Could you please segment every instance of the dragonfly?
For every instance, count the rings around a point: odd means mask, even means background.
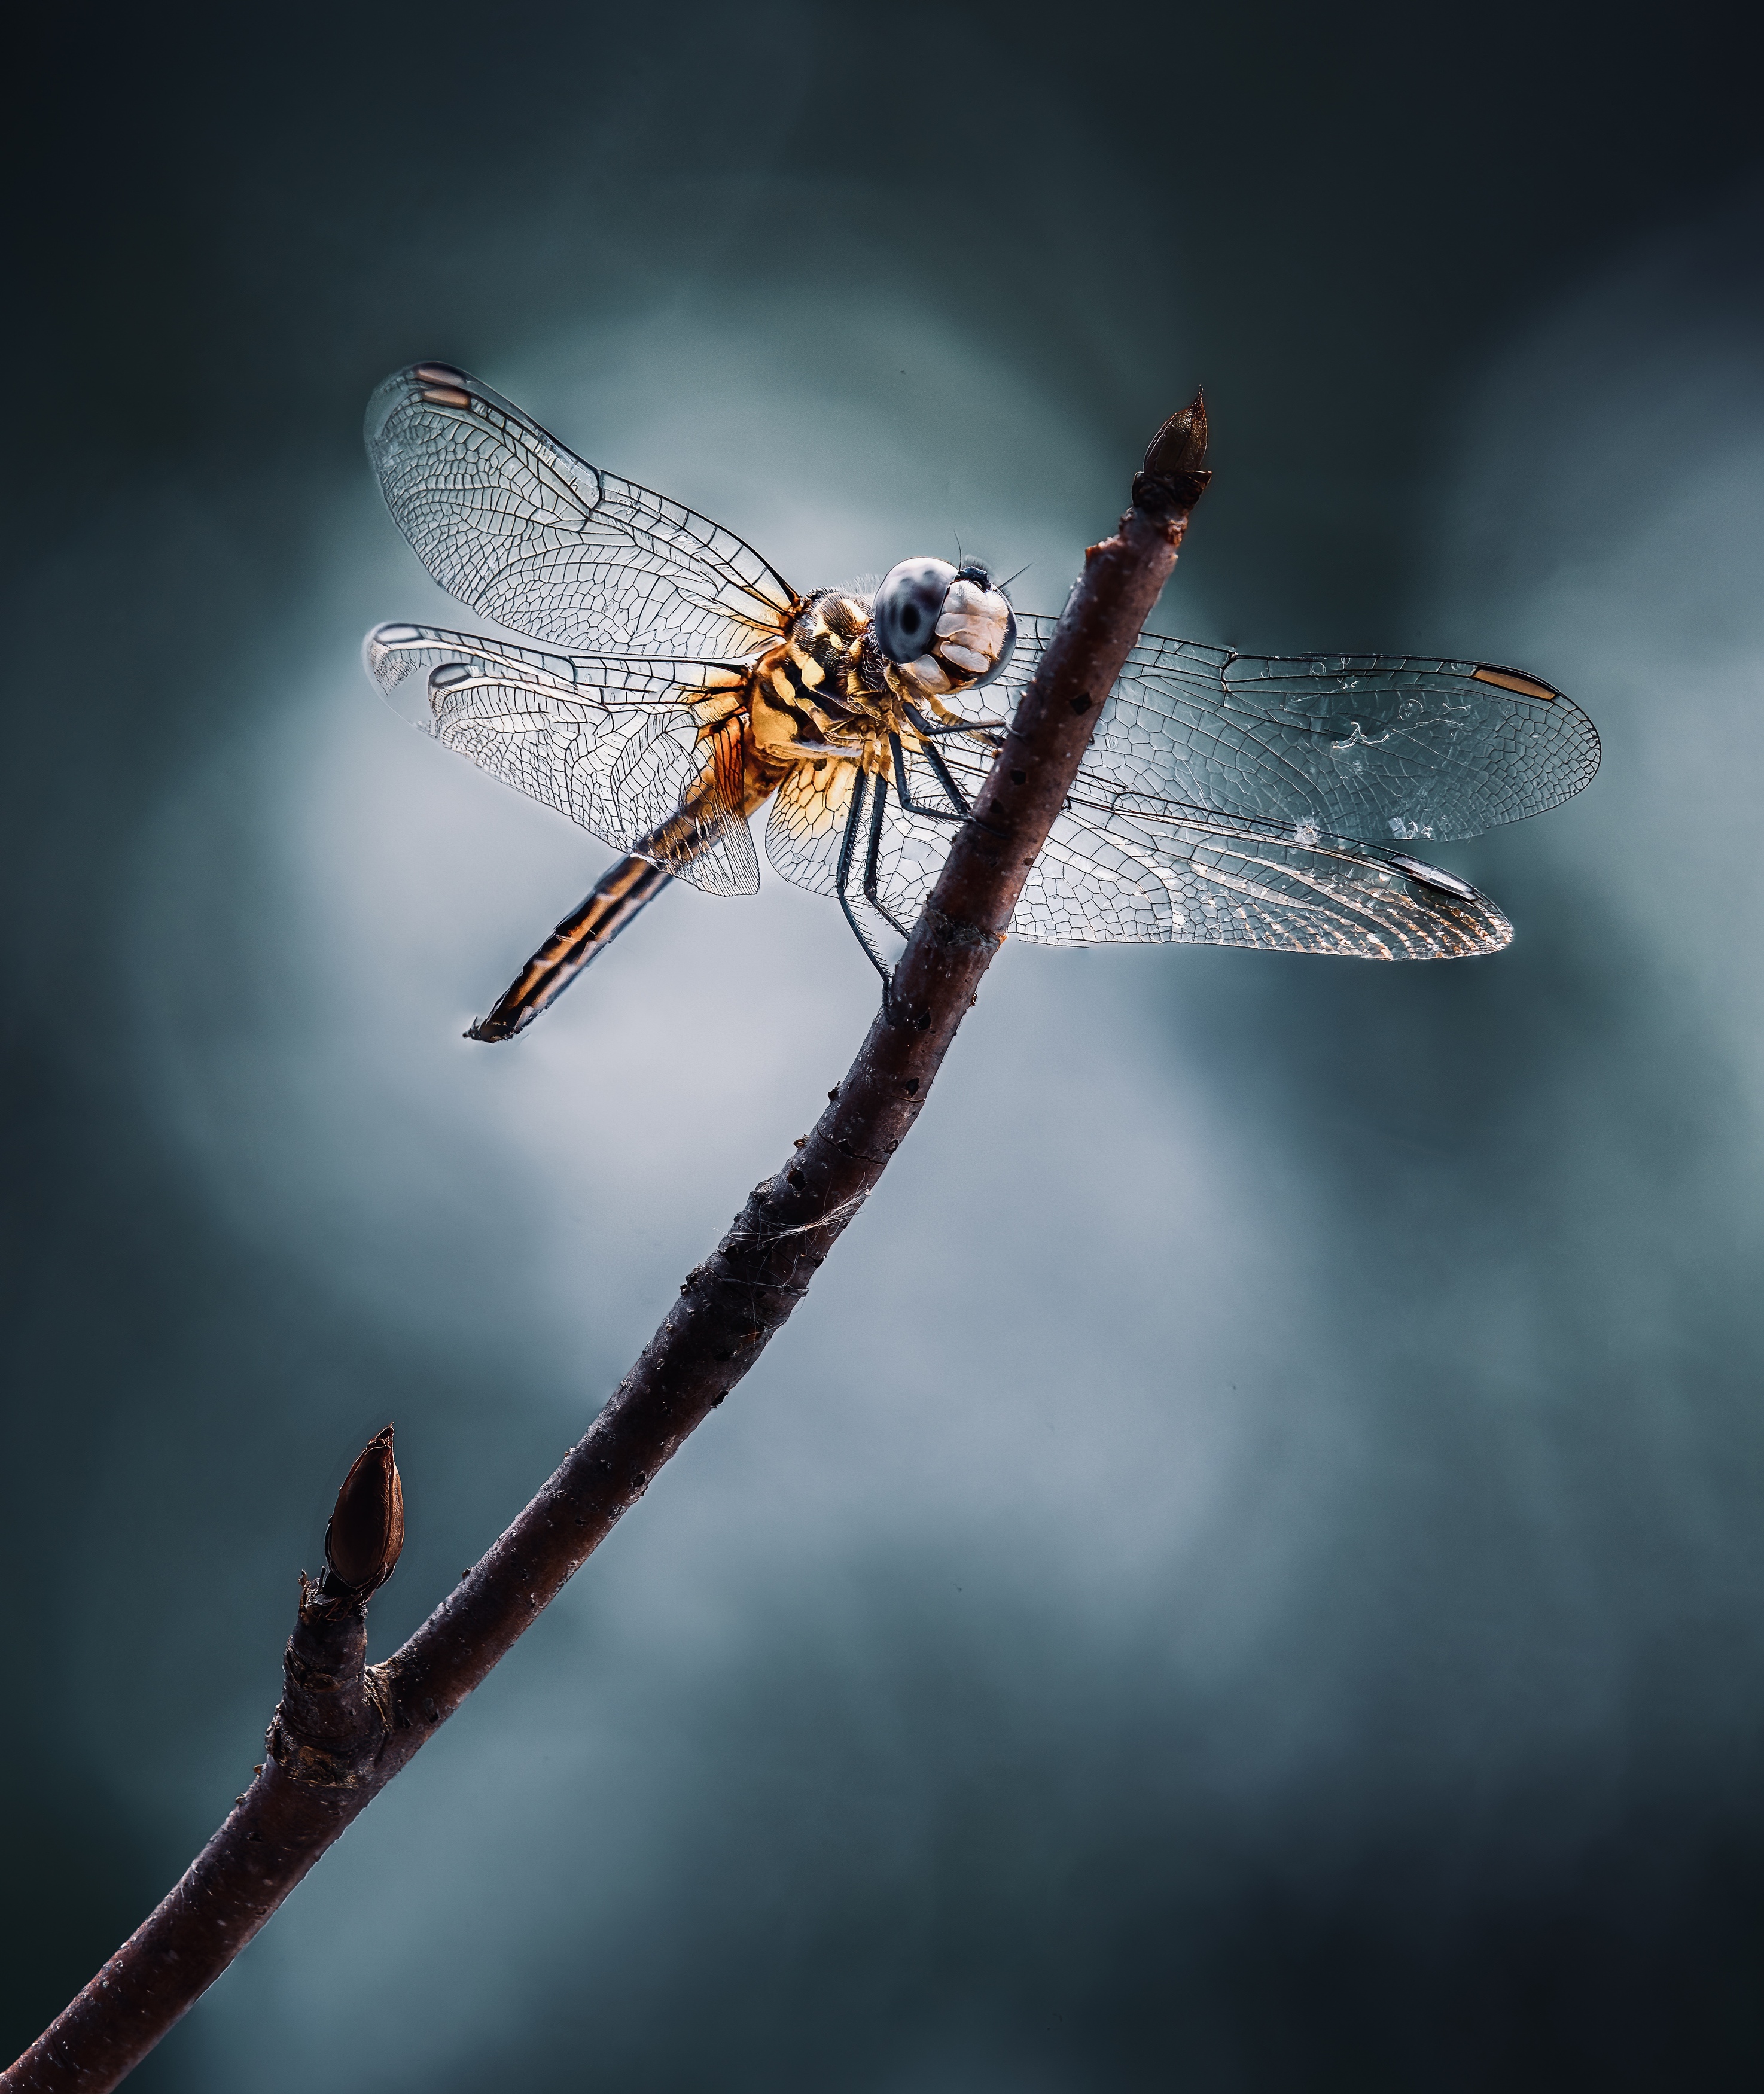
[[[622,853],[466,1036],[499,1042],[519,1034],[676,879],[718,896],[753,895],[761,876],[750,820],[770,802],[763,840],[772,867],[797,886],[835,898],[887,990],[892,941],[908,936],[1057,621],[1016,610],[985,565],[916,556],[896,564],[875,589],[797,589],[740,537],[681,504],[584,461],[484,383],[449,363],[419,363],[391,376],[369,401],[365,441],[390,512],[428,572],[458,601],[516,636],[497,637],[405,623],[379,625],[365,641],[366,667],[382,693],[431,736]],[[1401,847],[1461,840],[1558,806],[1590,782],[1600,745],[1587,715],[1543,678],[1496,664],[1383,653],[1259,657],[1188,640],[1142,636],[1101,708],[1090,749],[1016,904],[1010,932],[1033,943],[1174,942],[1393,960],[1466,958],[1505,948],[1514,927],[1475,887]]]

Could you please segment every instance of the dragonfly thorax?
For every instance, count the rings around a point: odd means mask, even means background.
[[[751,697],[753,740],[757,754],[786,764],[808,753],[836,753],[872,769],[886,768],[890,735],[916,744],[913,713],[953,725],[962,715],[947,702],[989,680],[1007,660],[1016,632],[1009,606],[979,567],[957,571],[943,563],[923,560],[902,563],[886,578],[875,598],[841,589],[818,592],[802,606],[778,641],[755,663]],[[892,633],[883,629],[875,606],[888,607],[892,587],[897,610],[901,576],[925,599],[928,583],[935,598],[915,605],[922,652],[907,661],[891,658],[883,638],[902,652],[899,617]]]

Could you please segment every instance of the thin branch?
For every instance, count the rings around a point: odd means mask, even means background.
[[[1206,417],[1199,398],[1154,437],[1116,537],[1088,550],[1084,568],[909,941],[882,1011],[813,1130],[776,1175],[756,1188],[715,1250],[689,1275],[663,1324],[579,1445],[463,1580],[393,1657],[365,1670],[366,1597],[345,1586],[304,1584],[264,1766],[177,1886],[0,2081],[0,2094],[98,2094],[116,2085],[227,1967],[328,1848],[475,1688],[638,1498],[663,1462],[751,1369],[913,1125],[1075,775],[1104,701],[1175,563],[1193,506],[1205,486]],[[352,1484],[384,1441],[382,1503],[396,1486],[389,1433],[351,1471]]]

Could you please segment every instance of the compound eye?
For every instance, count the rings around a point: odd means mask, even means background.
[[[935,644],[937,623],[948,592],[957,578],[957,571],[948,563],[928,557],[905,560],[889,571],[877,589],[872,604],[872,628],[878,648],[889,659],[901,665],[913,663],[927,654]]]

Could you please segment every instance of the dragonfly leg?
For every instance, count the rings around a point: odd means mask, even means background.
[[[836,869],[836,891],[847,921],[864,952],[882,978],[885,1003],[892,984],[892,970],[887,966],[853,906],[849,894],[849,879],[869,780],[866,773],[859,767],[854,772],[851,800]],[[880,814],[873,819],[873,828],[880,833]],[[886,790],[883,780],[875,780],[878,790]]]
[[[935,732],[915,707],[909,705],[905,709],[915,730],[926,737],[923,753],[941,786],[958,813],[953,817],[942,817],[939,810],[915,806],[911,811],[924,814],[938,814],[941,819],[975,819],[971,806],[954,779],[931,737]],[[897,771],[904,778],[903,760],[897,736],[890,736],[895,745],[894,752]],[[985,823],[978,824],[990,833],[1001,833]]]
[[[1006,728],[1010,723],[1003,719],[933,723],[923,720],[915,709],[909,709],[912,722],[918,732],[927,738],[945,738],[960,734],[983,735],[997,746],[993,735]]]
[[[936,819],[958,823],[965,819],[969,810],[959,794],[953,795],[954,810],[923,805],[912,798],[906,777],[902,746],[899,735],[890,732],[889,739],[891,748],[897,797],[902,808],[907,813]],[[946,767],[928,745],[926,754],[940,775],[940,784],[948,776]],[[951,789],[945,784],[944,789],[948,793]]]
[[[879,776],[872,781],[873,795],[869,840],[862,887],[863,896],[897,933],[904,939],[910,935],[908,927],[902,924],[880,898],[879,892],[879,859],[888,786],[885,780]]]

